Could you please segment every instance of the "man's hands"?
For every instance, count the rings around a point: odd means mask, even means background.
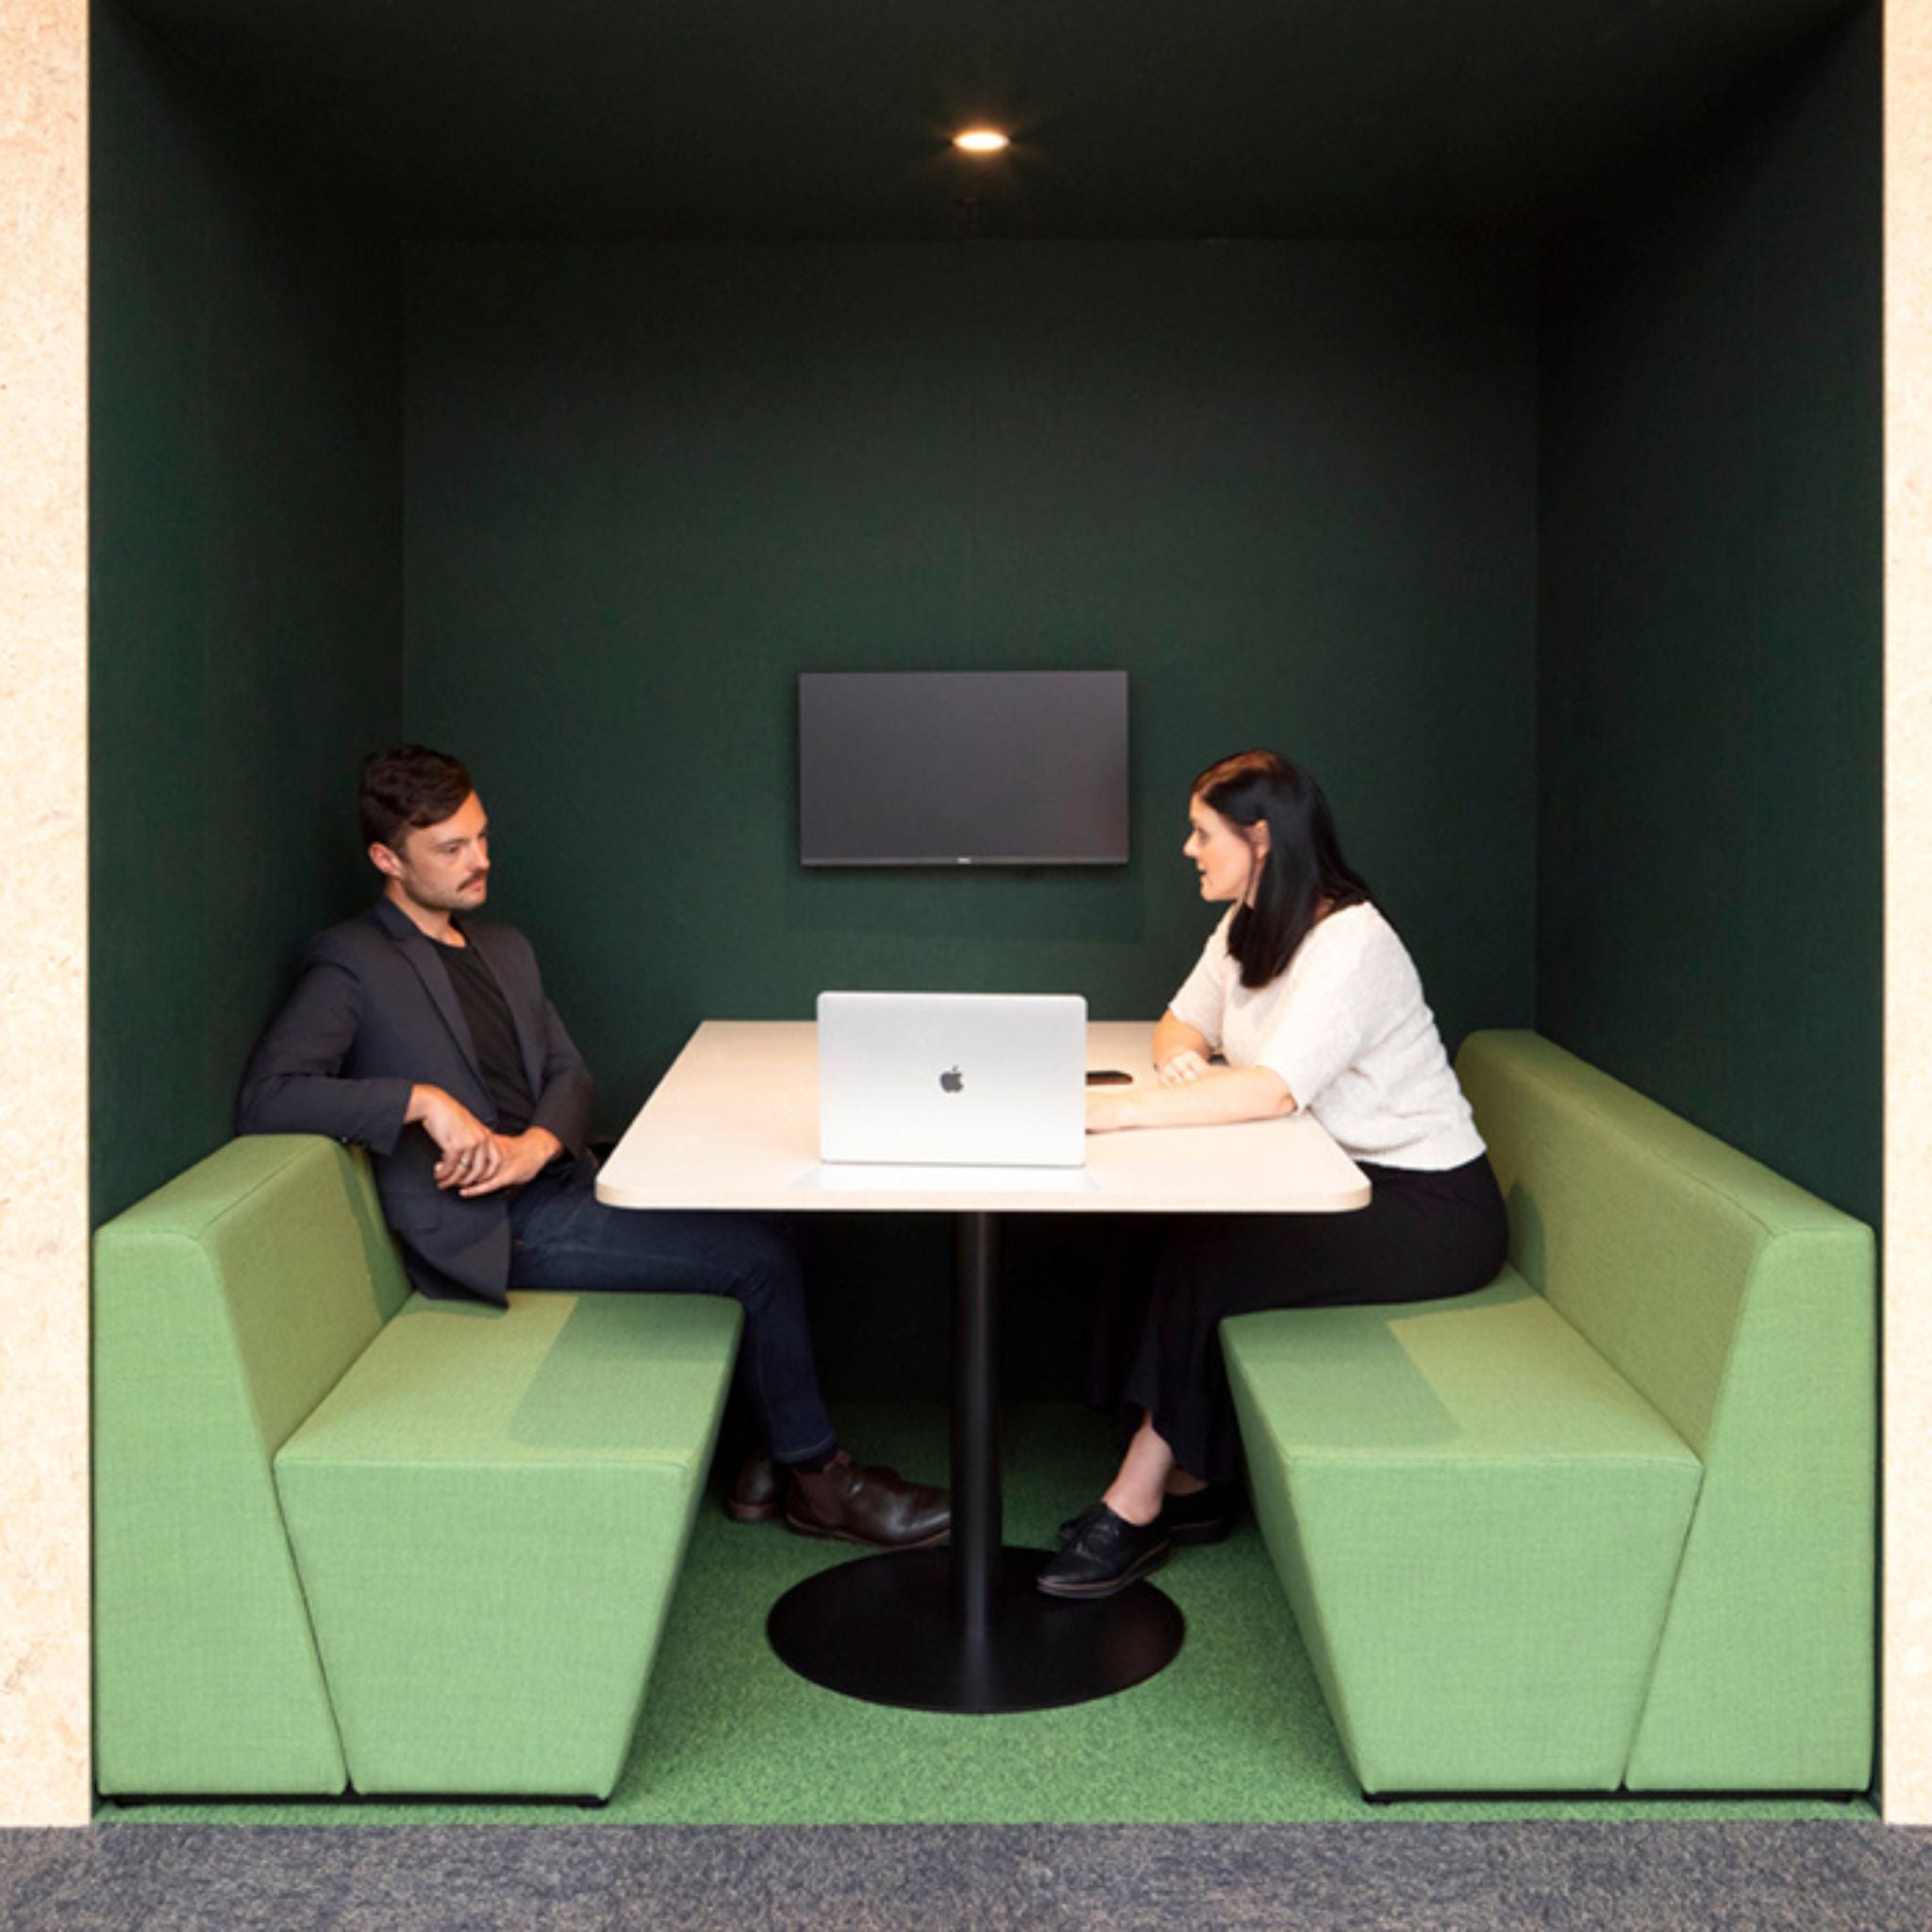
[[[464,1107],[441,1088],[420,1084],[413,1086],[405,1122],[422,1124],[441,1152],[433,1174],[439,1189],[461,1185],[492,1173],[501,1158],[495,1146],[496,1137]]]
[[[490,1174],[459,1187],[458,1191],[466,1198],[491,1193],[532,1179],[561,1149],[561,1142],[544,1127],[531,1127],[519,1136],[491,1136],[497,1157],[497,1164]]]
[[[559,1140],[546,1129],[535,1126],[517,1136],[495,1135],[456,1099],[440,1088],[421,1084],[413,1087],[405,1121],[422,1124],[441,1152],[432,1174],[439,1189],[456,1188],[465,1198],[485,1194],[530,1179],[562,1149]]]

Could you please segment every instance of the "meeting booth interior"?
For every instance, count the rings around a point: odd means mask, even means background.
[[[1879,8],[1814,0],[1660,7],[1493,0],[1454,8],[978,5],[303,6],[296,0],[100,0],[92,38],[92,1213],[108,1225],[225,1147],[238,1074],[309,934],[370,898],[352,800],[362,754],[408,739],[463,756],[492,819],[492,908],[536,940],[552,997],[598,1078],[598,1127],[620,1134],[702,1020],[804,1019],[827,987],[1083,993],[1096,1019],[1154,1018],[1208,930],[1180,850],[1189,778],[1226,751],[1273,744],[1321,776],[1351,856],[1410,947],[1446,1041],[1531,1036],[1866,1229],[1880,1214],[1881,268]],[[1182,1657],[1135,1691],[1058,1711],[964,1720],[844,1700],[791,1675],[764,1646],[764,1610],[826,1550],[726,1521],[705,1496],[676,1548],[599,1816],[634,1822],[1259,1821],[1372,1816],[1334,1674],[1256,1523],[1163,1578],[1189,1622]],[[804,868],[799,858],[796,689],[814,671],[1124,670],[1130,693],[1131,853],[1082,868]],[[950,1252],[944,1225],[909,1213],[814,1221],[813,1327],[841,1429],[932,1481],[946,1470]],[[999,1342],[1009,1535],[1040,1544],[1106,1474],[1112,1439],[1082,1400],[1123,1234],[1094,1219],[1042,1215],[1008,1227]],[[391,1783],[359,1797],[325,1764],[306,1786],[101,1777],[107,1819],[578,1818],[568,1796]],[[1395,1815],[1870,1816],[1870,1694],[1859,1771],[1765,1790],[1730,1775],[1572,1790],[1420,1790]],[[1803,1391],[1819,1413],[1872,1413],[1876,1372],[1854,1351]],[[1871,1451],[1840,1558],[1844,1601],[1872,1601]],[[303,1306],[244,1344],[341,1374]],[[255,1237],[298,1274],[319,1250],[268,1224]],[[987,161],[950,145],[975,122],[1013,138]]]

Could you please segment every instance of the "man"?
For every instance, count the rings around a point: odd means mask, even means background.
[[[488,817],[462,763],[424,747],[405,744],[366,759],[359,795],[363,841],[385,887],[375,908],[310,941],[293,993],[256,1047],[238,1099],[238,1133],[323,1133],[370,1148],[384,1212],[415,1286],[428,1297],[474,1296],[505,1307],[508,1288],[728,1293],[745,1309],[740,1376],[769,1457],[752,1457],[741,1471],[726,1508],[740,1522],[783,1516],[797,1533],[895,1549],[941,1542],[950,1523],[945,1493],[857,1463],[840,1447],[819,1394],[796,1255],[774,1224],[748,1215],[610,1209],[594,1198],[595,1163],[587,1152],[591,1080],[542,988],[531,944],[514,928],[473,917],[488,897]]]

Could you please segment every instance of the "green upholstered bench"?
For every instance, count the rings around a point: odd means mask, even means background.
[[[1223,1338],[1262,1529],[1356,1775],[1370,1794],[1491,1790],[1863,1790],[1873,1772],[1876,1361],[1872,1231],[1533,1033],[1486,1033],[1467,1041],[1457,1066],[1509,1204],[1509,1266],[1490,1289],[1455,1302],[1259,1313],[1224,1323]]]
[[[411,1294],[360,1154],[316,1137],[238,1139],[97,1232],[94,1274],[95,1723],[97,1783],[109,1795],[400,1793],[608,1796],[622,1771],[692,1521],[731,1373],[741,1316],[735,1302],[693,1296],[512,1294],[508,1310]]]

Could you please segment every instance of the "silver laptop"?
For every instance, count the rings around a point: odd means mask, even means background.
[[[1078,996],[824,992],[817,1000],[821,1161],[836,1163],[1082,1167],[1085,1161],[1086,1001]]]

